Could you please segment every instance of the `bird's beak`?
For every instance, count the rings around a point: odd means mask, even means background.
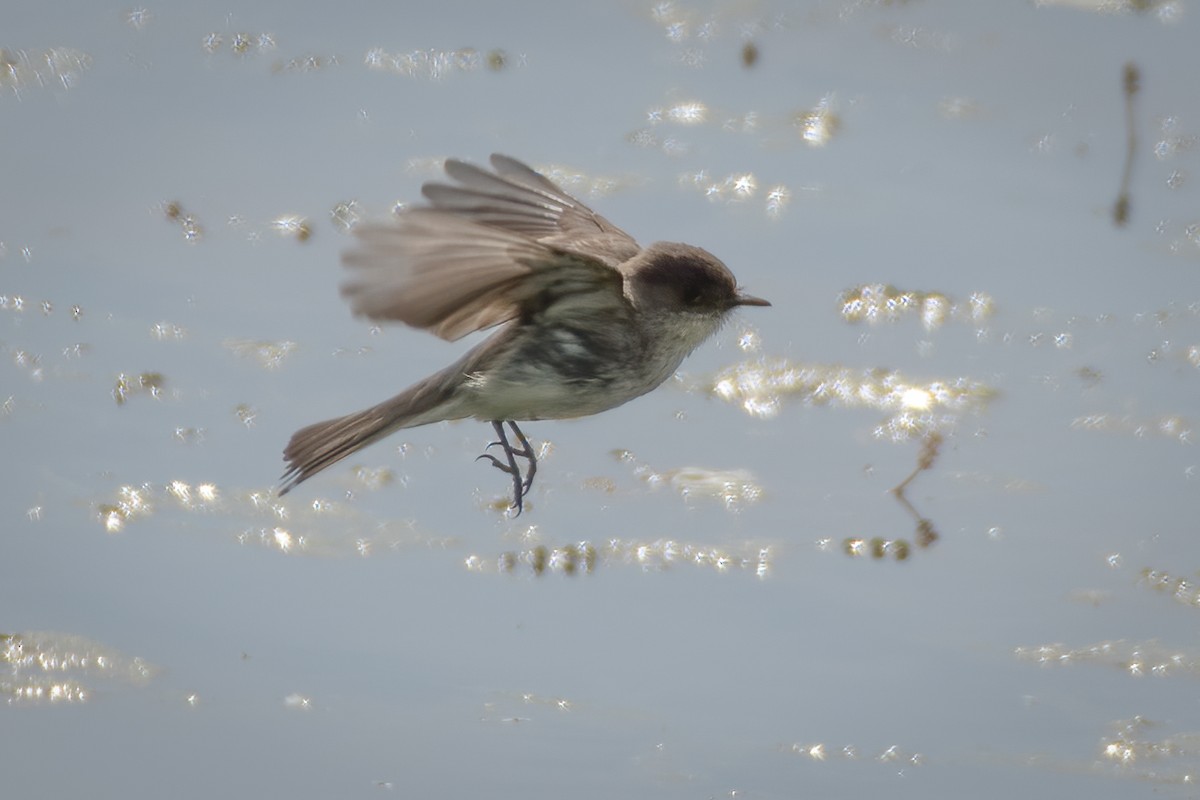
[[[761,298],[745,294],[739,293],[735,299],[734,306],[771,306],[770,302]]]

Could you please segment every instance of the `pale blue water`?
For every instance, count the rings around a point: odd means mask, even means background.
[[[1172,2],[1140,15],[1023,4],[826,2],[800,5],[570,4],[313,7],[272,4],[226,12],[167,2],[140,16],[91,4],[25,4],[2,15],[8,77],[0,76],[0,629],[11,635],[0,681],[0,766],[13,796],[155,796],[836,797],[1189,796],[1200,765],[1196,622],[1200,306],[1195,8]],[[470,344],[355,321],[337,294],[345,237],[331,212],[385,215],[394,202],[413,202],[447,155],[482,162],[495,150],[581,176],[567,188],[640,239],[684,240],[716,252],[771,309],[751,309],[686,362],[682,380],[599,418],[524,426],[547,450],[525,516],[503,518],[506,477],[472,460],[489,440],[489,427],[471,422],[406,431],[274,501],[281,449],[295,428],[377,402],[447,363]],[[877,324],[844,320],[841,293],[875,282],[953,310],[929,329],[916,310]],[[1126,149],[1122,65],[1140,68],[1129,224],[1111,221]],[[913,516],[887,492],[911,472],[929,430],[944,437],[936,459],[905,494],[940,537],[922,548]],[[740,365],[745,394],[709,392]],[[752,68],[741,61],[746,36],[760,52]],[[826,144],[804,143],[805,114]],[[874,537],[891,543],[883,560],[869,556]],[[886,399],[898,383],[909,416]]]

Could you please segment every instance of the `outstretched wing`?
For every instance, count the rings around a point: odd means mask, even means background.
[[[495,172],[490,172],[468,163],[453,159],[445,161],[446,174],[458,184],[426,183],[421,190],[436,209],[448,211],[477,223],[524,235],[568,251],[590,256],[615,268],[638,253],[640,248],[633,238],[540,174],[516,159],[495,153],[490,159]]]
[[[404,210],[393,223],[362,224],[355,229],[360,244],[342,257],[353,276],[341,288],[355,313],[376,320],[397,320],[450,340],[513,319],[532,304],[540,306],[572,294],[602,290],[608,303],[624,304],[622,277],[616,267],[639,252],[636,241],[524,164],[504,156],[492,155],[495,174],[457,160],[446,161],[446,174],[461,185],[429,183],[422,188],[434,207]]]
[[[605,303],[625,304],[621,273],[600,261],[553,248],[512,232],[477,224],[450,213],[431,208],[404,212],[394,224],[362,224],[357,229],[360,246],[344,255],[343,260],[354,276],[341,287],[355,313],[376,320],[397,320],[451,340],[517,317],[524,309],[540,308],[574,294],[599,292]]]

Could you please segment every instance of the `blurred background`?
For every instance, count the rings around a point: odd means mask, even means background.
[[[1187,2],[626,2],[602,3],[153,4],[124,7],[82,2],[9,4],[0,29],[0,749],[5,785],[18,796],[562,797],[1191,797],[1200,771],[1200,568],[1197,421],[1200,396],[1200,55],[1197,10]],[[339,296],[340,258],[359,220],[386,218],[453,156],[482,164],[495,151],[525,160],[641,241],[684,241],[711,250],[773,307],[745,309],[658,391],[599,417],[525,424],[543,459],[523,516],[506,514],[509,480],[475,458],[492,437],[489,425],[468,421],[403,431],[276,498],[282,448],[296,428],[377,403],[453,360],[481,336],[449,344],[423,332],[355,320]]]

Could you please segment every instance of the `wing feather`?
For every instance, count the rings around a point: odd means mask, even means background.
[[[632,237],[530,167],[508,156],[493,153],[491,160],[495,173],[462,161],[449,158],[445,164],[446,173],[457,185],[433,182],[422,187],[422,192],[436,208],[451,211],[479,223],[527,235],[565,250],[595,257],[614,267],[636,255],[641,249]]]
[[[352,275],[341,289],[356,314],[375,320],[397,320],[451,340],[514,318],[536,297],[557,297],[600,289],[613,294],[612,302],[624,302],[619,265],[641,251],[635,240],[527,165],[496,153],[490,158],[495,173],[452,158],[445,162],[446,175],[457,184],[428,183],[421,189],[433,207],[404,210],[394,222],[357,225],[358,246],[345,253],[342,260]]]
[[[395,223],[359,225],[356,229],[360,245],[342,256],[352,276],[341,289],[356,314],[375,320],[392,320],[430,331],[444,339],[455,340],[467,334],[511,320],[539,294],[549,291],[554,297],[600,289],[623,300],[621,273],[598,261],[553,248],[519,234],[474,223],[448,212],[432,209],[418,209],[404,212]]]

